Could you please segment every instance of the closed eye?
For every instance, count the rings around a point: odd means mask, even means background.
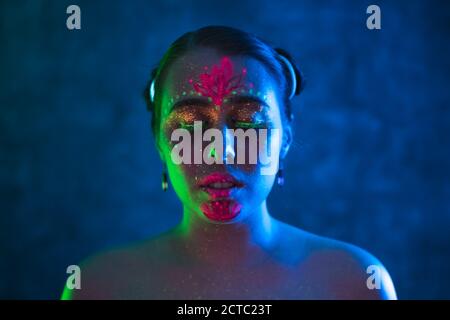
[[[209,128],[209,121],[203,121],[197,120],[194,122],[180,122],[179,128],[185,129],[189,131],[193,131],[197,129],[201,129],[205,130]]]
[[[239,121],[235,122],[235,128],[248,129],[258,129],[265,128],[267,127],[265,123],[263,122],[244,122]]]
[[[194,123],[189,123],[181,122],[180,124],[180,128],[185,129],[189,131],[194,131]]]

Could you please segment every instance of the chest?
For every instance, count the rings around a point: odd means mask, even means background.
[[[261,299],[326,299],[329,292],[326,288],[326,284],[308,281],[308,277],[299,274],[297,269],[267,264],[256,268],[237,268],[233,269],[221,268],[192,268],[184,266],[168,266],[155,270],[150,273],[140,272],[128,277],[126,282],[122,286],[119,282],[115,292],[120,292],[121,298],[154,299]]]

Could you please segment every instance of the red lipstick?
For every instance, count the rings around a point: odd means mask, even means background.
[[[232,190],[236,188],[242,188],[243,184],[233,177],[232,175],[224,173],[213,173],[204,178],[199,182],[199,186],[203,189],[209,194],[210,194],[212,198],[216,200],[229,198]]]
[[[236,179],[232,175],[225,173],[213,173],[204,178],[200,181],[199,186],[201,188],[211,196],[211,201],[204,203],[201,207],[202,211],[209,219],[219,221],[227,221],[232,219],[238,215],[241,210],[241,205],[230,197],[232,190],[242,188],[243,184]]]
[[[241,205],[235,201],[229,200],[221,200],[219,201],[212,201],[201,205],[201,209],[205,216],[212,220],[217,221],[222,221],[222,222],[231,220],[239,214],[241,210]]]

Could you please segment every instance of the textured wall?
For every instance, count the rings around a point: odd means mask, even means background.
[[[64,283],[66,267],[99,250],[149,237],[170,228],[180,219],[180,207],[173,192],[160,192],[160,163],[152,143],[147,113],[141,95],[149,71],[174,39],[186,31],[210,24],[230,25],[250,31],[290,51],[303,68],[308,84],[296,107],[295,142],[286,165],[286,184],[282,194],[277,187],[270,198],[270,210],[277,217],[309,231],[351,242],[367,249],[380,258],[391,272],[400,298],[450,298],[449,282],[450,158],[449,61],[450,5],[431,1],[236,1],[102,1],[1,1],[0,54],[0,181],[1,203],[0,238],[0,298],[57,298]],[[370,31],[365,28],[366,7],[373,3],[380,5],[382,12],[382,31]],[[73,3],[80,5],[82,12],[82,30],[67,31],[65,7]]]

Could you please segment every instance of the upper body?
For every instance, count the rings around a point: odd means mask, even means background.
[[[292,142],[292,120],[291,99],[299,93],[302,86],[301,75],[289,55],[280,50],[275,50],[258,38],[242,31],[224,27],[207,27],[184,35],[172,45],[153,74],[145,95],[153,115],[152,125],[156,146],[174,189],[183,206],[183,218],[180,224],[172,230],[158,237],[127,248],[114,250],[94,257],[82,264],[81,290],[65,291],[64,297],[78,299],[105,298],[192,299],[391,299],[396,297],[390,277],[377,259],[359,248],[333,240],[313,235],[274,219],[267,209],[266,201],[275,182],[283,183],[283,163]],[[374,269],[378,274],[371,278]],[[164,174],[163,187],[167,184]]]
[[[217,249],[214,245],[194,249],[187,244],[185,240],[171,232],[154,239],[133,246],[104,253],[87,260],[81,266],[81,289],[66,290],[64,298],[77,299],[396,299],[395,291],[391,280],[386,270],[377,259],[365,251],[352,245],[311,234],[278,221],[274,220],[279,235],[275,235],[274,243],[264,250],[257,246],[242,248],[241,252],[218,252],[212,255],[207,251]],[[375,286],[368,272],[369,266],[375,266],[380,272],[379,287]],[[252,256],[244,260],[243,256]]]

